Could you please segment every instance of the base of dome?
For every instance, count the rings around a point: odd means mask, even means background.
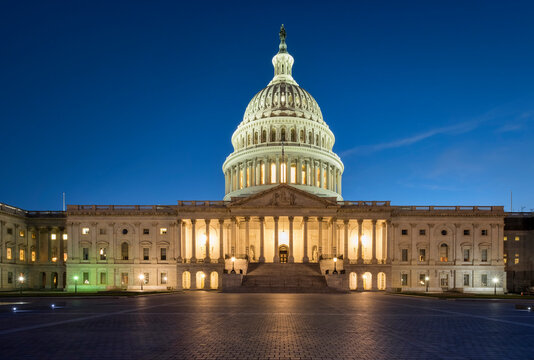
[[[234,191],[229,193],[224,196],[224,201],[229,201],[233,198],[241,198],[248,197],[255,194],[259,193],[274,187],[278,186],[280,184],[270,184],[266,185],[261,185],[249,187]],[[313,195],[320,197],[324,197],[335,198],[339,201],[343,201],[342,195],[326,189],[307,185],[291,184],[286,184],[300,190],[305,191]]]

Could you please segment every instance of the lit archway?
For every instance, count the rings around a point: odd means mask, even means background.
[[[355,272],[351,272],[350,274],[349,281],[349,289],[352,290],[356,290],[357,288],[357,275]]]
[[[191,283],[191,276],[190,272],[186,271],[182,273],[182,288],[185,289],[190,289]]]
[[[362,275],[363,281],[363,286],[364,290],[371,290],[372,288],[372,274],[369,272],[367,272]]]
[[[196,288],[199,289],[204,289],[205,283],[205,279],[206,275],[202,271],[198,271],[196,274]]]
[[[379,272],[377,276],[377,283],[378,290],[386,290],[386,274],[383,272]]]
[[[218,287],[218,274],[216,271],[212,271],[210,275],[210,288],[213,289],[217,289]]]

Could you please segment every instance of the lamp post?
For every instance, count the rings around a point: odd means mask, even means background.
[[[426,288],[426,292],[428,292],[429,286],[429,276],[426,276],[425,279]]]
[[[143,290],[143,285],[145,277],[144,274],[140,274],[139,277],[141,289],[142,292]]]
[[[235,262],[236,258],[235,257],[231,257],[232,265],[231,275],[232,274],[236,274],[235,267]]]
[[[494,277],[492,280],[494,284],[494,295],[496,295],[496,292],[497,284],[499,280],[497,277]]]
[[[75,294],[77,294],[77,287],[78,277],[76,274],[73,278],[75,283]]]
[[[336,267],[337,259],[338,261],[337,257],[335,257],[333,258],[334,266],[333,274],[337,274],[338,273]]]
[[[25,279],[23,275],[20,275],[18,279],[20,286],[20,295],[22,295],[23,285]]]

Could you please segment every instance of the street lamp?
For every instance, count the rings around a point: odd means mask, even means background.
[[[336,267],[337,259],[338,261],[337,257],[335,257],[333,258],[334,266],[333,274],[337,274],[338,273]]]
[[[144,274],[140,274],[139,277],[141,287],[141,291],[143,291],[143,285],[145,277]]]
[[[78,277],[76,274],[73,278],[75,283],[75,295],[77,292],[77,287]]]
[[[496,292],[497,284],[499,280],[497,277],[494,277],[492,280],[494,284],[494,295],[496,295]]]
[[[21,274],[18,279],[20,286],[20,295],[22,295],[22,291],[23,285],[25,279],[23,275]]]
[[[235,267],[235,262],[236,258],[235,257],[231,257],[232,265],[231,275],[232,274],[236,274]]]
[[[426,288],[426,292],[428,292],[429,286],[429,276],[426,276],[425,278]]]

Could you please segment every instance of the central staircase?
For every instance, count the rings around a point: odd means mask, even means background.
[[[243,279],[242,286],[238,288],[232,289],[232,292],[257,293],[337,293],[337,291],[328,287],[324,275],[321,274],[319,264],[312,264],[264,263],[249,263],[247,273]]]

